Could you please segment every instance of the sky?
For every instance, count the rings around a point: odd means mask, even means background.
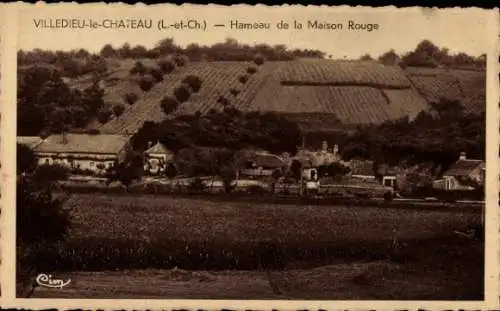
[[[342,7],[280,6],[271,7],[260,5],[255,6],[239,5],[235,6],[201,5],[157,5],[153,6],[141,5],[132,6],[122,5],[88,4],[84,5],[70,4],[26,4],[21,7],[18,17],[18,49],[30,50],[35,48],[57,50],[86,49],[97,53],[107,43],[117,47],[127,42],[132,45],[143,45],[148,48],[152,47],[160,40],[168,37],[173,38],[175,43],[184,46],[191,43],[207,45],[223,41],[229,37],[246,44],[266,43],[271,45],[283,44],[290,48],[311,49],[318,49],[335,58],[356,58],[367,53],[375,57],[391,49],[400,54],[413,50],[421,40],[428,39],[441,47],[447,47],[452,53],[463,52],[477,56],[487,52],[492,38],[489,34],[491,13],[481,9],[451,9],[443,10],[431,9],[361,8]],[[153,29],[44,29],[35,27],[34,20],[44,19],[48,22],[52,19],[89,19],[100,22],[106,19],[116,20],[125,19],[152,19]],[[162,19],[168,24],[183,20],[192,20],[205,21],[208,26],[206,30],[157,30],[157,22]],[[263,22],[270,23],[271,30],[244,30],[230,29],[227,24],[236,20],[244,23]],[[321,30],[307,29],[307,20],[343,24],[343,30]],[[348,20],[361,24],[378,24],[380,29],[372,31],[347,30]],[[290,28],[286,30],[276,29],[276,24],[282,20],[289,23]],[[304,25],[302,30],[292,29],[294,19]],[[214,28],[213,24],[226,24],[225,28]]]

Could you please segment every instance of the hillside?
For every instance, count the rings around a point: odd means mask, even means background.
[[[364,124],[379,123],[407,116],[411,119],[415,117],[422,111],[432,109],[431,103],[437,101],[442,97],[453,100],[459,99],[468,111],[479,111],[485,107],[485,73],[474,71],[415,68],[408,68],[404,70],[397,66],[387,66],[371,61],[345,61],[314,59],[299,59],[301,60],[266,62],[259,67],[251,62],[222,61],[218,62],[192,62],[183,67],[176,67],[174,71],[164,75],[164,80],[156,84],[147,92],[142,91],[138,85],[139,76],[128,73],[136,60],[113,60],[113,63],[108,63],[109,73],[100,83],[105,89],[105,101],[109,103],[124,102],[123,95],[132,92],[138,95],[138,101],[132,105],[127,105],[123,114],[110,120],[104,125],[94,122],[91,127],[97,128],[104,133],[132,133],[138,130],[145,121],[162,121],[166,116],[159,104],[164,96],[173,94],[174,88],[180,85],[182,79],[189,75],[195,75],[202,79],[202,87],[175,111],[167,117],[174,117],[183,114],[206,113],[212,109],[220,110],[224,106],[217,101],[221,95],[234,106],[243,111],[272,111],[288,115],[293,119],[300,122],[303,128],[310,130],[327,129]],[[72,86],[82,87],[91,83],[89,77],[71,81]],[[155,64],[153,60],[141,60],[147,67]],[[240,75],[246,75],[248,79],[245,84],[239,81]],[[255,74],[246,73],[249,67],[258,68]]]
[[[486,87],[486,76],[485,72],[478,71],[462,70],[432,69],[422,68],[407,68],[405,71],[410,79],[417,89],[428,102],[437,102],[441,97],[450,100],[459,100],[463,105],[466,112],[474,112],[485,111]]]

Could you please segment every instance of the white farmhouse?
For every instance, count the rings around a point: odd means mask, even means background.
[[[94,135],[88,134],[80,134],[66,133],[60,134],[52,135],[43,140],[34,147],[33,151],[38,161],[38,165],[49,164],[57,164],[65,166],[73,170],[97,173],[104,173],[106,169],[112,167],[116,163],[124,162],[127,153],[131,150],[128,136],[120,135],[98,134]]]

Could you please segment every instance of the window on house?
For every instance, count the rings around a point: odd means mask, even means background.
[[[94,167],[94,162],[92,161],[90,161],[89,164],[90,167]]]

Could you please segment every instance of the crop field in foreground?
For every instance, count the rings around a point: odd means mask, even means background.
[[[309,206],[253,204],[246,202],[214,202],[198,199],[157,196],[122,196],[73,194],[66,204],[72,211],[75,226],[66,244],[48,251],[43,259],[53,267],[61,268],[57,275],[66,276],[75,281],[75,286],[58,292],[42,289],[36,290],[35,297],[109,297],[111,291],[114,298],[270,298],[323,299],[482,299],[483,269],[483,243],[458,236],[455,232],[480,223],[480,214],[468,211],[450,212],[427,210],[399,210],[390,208]]]

